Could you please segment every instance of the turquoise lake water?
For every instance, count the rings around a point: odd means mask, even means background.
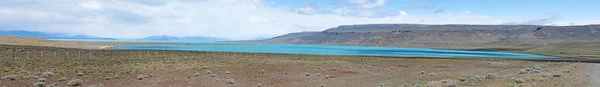
[[[176,43],[197,44],[199,45],[179,46],[117,46],[113,49],[134,50],[174,50],[197,51],[205,51],[228,52],[240,52],[263,53],[272,53],[295,54],[306,54],[329,55],[352,55],[375,56],[389,56],[412,57],[472,57],[495,58],[559,58],[557,57],[540,55],[519,53],[497,52],[472,51],[450,50],[419,48],[401,48],[385,47],[363,46],[344,46],[322,45],[294,44],[272,44],[250,43],[221,42],[201,42],[179,41],[151,41],[129,40],[75,40],[78,41],[109,42],[124,42],[147,43]]]

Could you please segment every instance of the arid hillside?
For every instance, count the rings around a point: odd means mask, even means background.
[[[564,55],[573,54],[597,56],[600,51],[594,48],[600,48],[600,25],[574,26],[546,26],[524,25],[429,25],[407,24],[371,24],[367,25],[350,25],[333,28],[321,32],[293,33],[265,40],[261,40],[256,42],[277,43],[308,44],[352,45],[380,46],[403,47],[438,48],[443,49],[456,49],[475,50],[498,51],[521,51],[548,54]],[[294,37],[285,37],[287,36],[296,36]]]

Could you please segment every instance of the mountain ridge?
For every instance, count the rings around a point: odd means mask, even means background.
[[[150,36],[143,38],[137,40],[192,40],[209,41],[224,41],[229,40],[229,39],[213,37],[196,36],[179,37],[164,35],[157,35],[153,36]]]
[[[59,33],[50,33],[34,31],[16,30],[0,30],[0,36],[7,36],[24,37],[29,37],[47,39],[101,39],[110,40],[114,40],[114,38],[108,38],[98,37],[83,35],[67,35]]]
[[[287,37],[290,36],[299,36],[294,33],[283,35],[269,39],[253,41],[255,42],[270,43],[303,44],[317,44],[340,45],[378,46],[399,47],[433,48],[444,49],[464,49],[469,50],[492,49],[518,49],[521,51],[535,51],[554,52],[566,49],[587,49],[591,50],[591,48],[586,46],[570,46],[570,48],[566,48],[564,43],[572,43],[592,45],[595,44],[600,44],[600,25],[564,26],[551,26],[529,25],[433,25],[411,24],[367,24],[365,25],[344,25],[332,28],[319,32],[314,32],[309,35],[298,37]],[[600,51],[593,50],[592,53],[600,53]],[[543,48],[546,50],[538,50],[538,48]]]

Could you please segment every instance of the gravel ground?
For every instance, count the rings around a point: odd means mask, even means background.
[[[588,87],[599,87],[600,85],[600,64],[585,64],[587,71],[588,69],[589,78],[588,76],[589,80],[588,80],[590,84]]]

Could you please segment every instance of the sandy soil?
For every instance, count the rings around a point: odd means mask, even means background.
[[[56,84],[60,86],[66,86],[70,79],[80,79],[84,81],[82,86],[95,85],[109,87],[185,87],[189,86],[214,87],[259,87],[289,87],[372,87],[381,85],[385,87],[413,87],[417,85],[423,86],[442,87],[452,86],[461,87],[505,87],[509,86],[520,87],[576,87],[597,86],[589,83],[589,79],[584,79],[589,72],[584,69],[585,63],[565,62],[550,62],[491,59],[438,59],[391,57],[338,56],[271,54],[249,53],[203,52],[181,51],[156,51],[134,50],[99,50],[30,46],[0,45],[0,77],[5,78],[11,75],[16,75],[15,80],[5,79],[0,80],[0,86],[17,87],[23,87],[32,86],[44,72],[51,72],[55,74],[47,78],[45,84]],[[541,71],[537,73],[530,72],[519,74],[520,69],[531,68],[536,65],[546,65],[549,71]],[[229,78],[235,82],[231,84],[226,83]],[[518,83],[515,81],[522,79],[523,83]],[[136,77],[142,76],[141,81]],[[66,77],[66,81],[59,80]],[[561,75],[556,78],[552,75]]]

